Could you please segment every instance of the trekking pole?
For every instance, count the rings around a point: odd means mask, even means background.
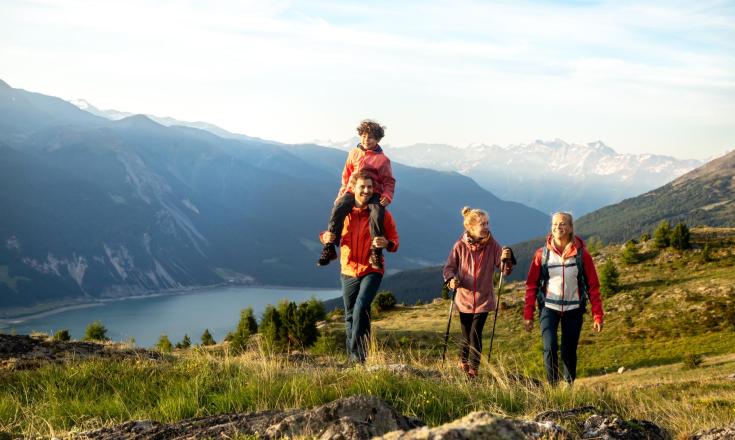
[[[454,289],[450,289],[451,293],[450,302],[449,316],[448,321],[446,332],[445,331],[444,345],[442,357],[442,366],[444,365],[447,348],[448,344],[448,340],[450,329],[453,312],[454,307],[454,303],[456,292],[456,288]]]
[[[496,326],[500,301],[500,297],[502,289],[503,281],[503,273],[506,261],[501,261],[501,268],[499,281],[498,286],[497,299],[494,318],[493,327],[491,335],[489,350],[487,359],[489,364],[490,361],[493,343]]]

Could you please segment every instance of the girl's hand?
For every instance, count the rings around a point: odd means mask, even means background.
[[[384,207],[386,207],[390,204],[390,200],[387,197],[383,196],[380,199],[380,205]]]

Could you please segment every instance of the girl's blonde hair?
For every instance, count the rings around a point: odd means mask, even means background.
[[[463,223],[466,230],[470,226],[479,223],[484,219],[489,221],[489,216],[487,212],[481,209],[475,209],[468,206],[462,207],[461,214],[464,219]]]

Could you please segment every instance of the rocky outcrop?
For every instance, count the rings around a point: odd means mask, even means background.
[[[560,439],[572,437],[561,427],[552,422],[538,422],[504,418],[485,412],[474,412],[458,420],[433,428],[424,427],[405,432],[391,432],[379,438],[383,440],[481,440],[489,439],[500,440],[517,440],[549,438]]]
[[[97,439],[101,440],[124,439],[184,439],[207,438],[230,438],[237,435],[255,435],[263,439],[276,439],[290,437],[307,436],[326,440],[353,439],[369,439],[396,430],[409,430],[424,424],[418,420],[404,417],[384,401],[373,396],[354,396],[337,400],[310,410],[267,411],[222,415],[186,420],[171,424],[163,424],[151,421],[135,421],[76,435],[80,439]]]
[[[4,369],[15,370],[36,368],[48,363],[59,363],[70,360],[79,360],[91,358],[118,359],[130,358],[159,360],[163,357],[158,352],[137,348],[131,348],[121,344],[85,342],[75,341],[56,341],[44,336],[10,335],[0,334],[0,370]]]
[[[735,424],[725,427],[721,428],[717,428],[704,431],[700,431],[690,437],[690,440],[728,440],[735,439]]]
[[[666,440],[670,439],[669,434],[661,428],[649,421],[632,419],[627,421],[615,416],[608,417],[600,415],[593,415],[585,421],[583,431],[582,438],[587,439],[614,440]]]

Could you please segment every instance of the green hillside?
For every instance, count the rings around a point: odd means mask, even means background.
[[[618,246],[603,247],[594,257],[598,266],[609,260],[618,266],[620,290],[604,297],[605,327],[601,335],[592,332],[586,320],[579,348],[579,379],[573,388],[537,385],[543,378],[539,330],[529,335],[522,328],[523,284],[513,282],[503,291],[492,360],[481,365],[479,380],[467,381],[456,366],[457,319],[453,320],[447,363],[440,359],[448,306],[446,299],[419,306],[400,306],[374,316],[372,349],[366,366],[349,365],[343,353],[344,329],[339,317],[326,323],[314,348],[287,354],[269,352],[258,336],[250,338],[248,350],[236,356],[227,344],[176,351],[159,359],[140,355],[127,359],[82,359],[16,371],[9,362],[0,362],[0,430],[16,436],[56,436],[136,419],[150,419],[167,422],[215,414],[270,409],[307,408],[347,396],[370,393],[391,403],[403,414],[419,417],[430,425],[439,425],[478,409],[525,418],[549,409],[567,409],[587,405],[628,418],[651,420],[666,429],[675,438],[684,438],[695,431],[735,424],[735,394],[731,379],[735,360],[735,229],[700,228],[692,230],[693,251],[655,250],[650,242],[637,245],[641,262],[625,265]],[[484,331],[486,356],[492,317]]]

